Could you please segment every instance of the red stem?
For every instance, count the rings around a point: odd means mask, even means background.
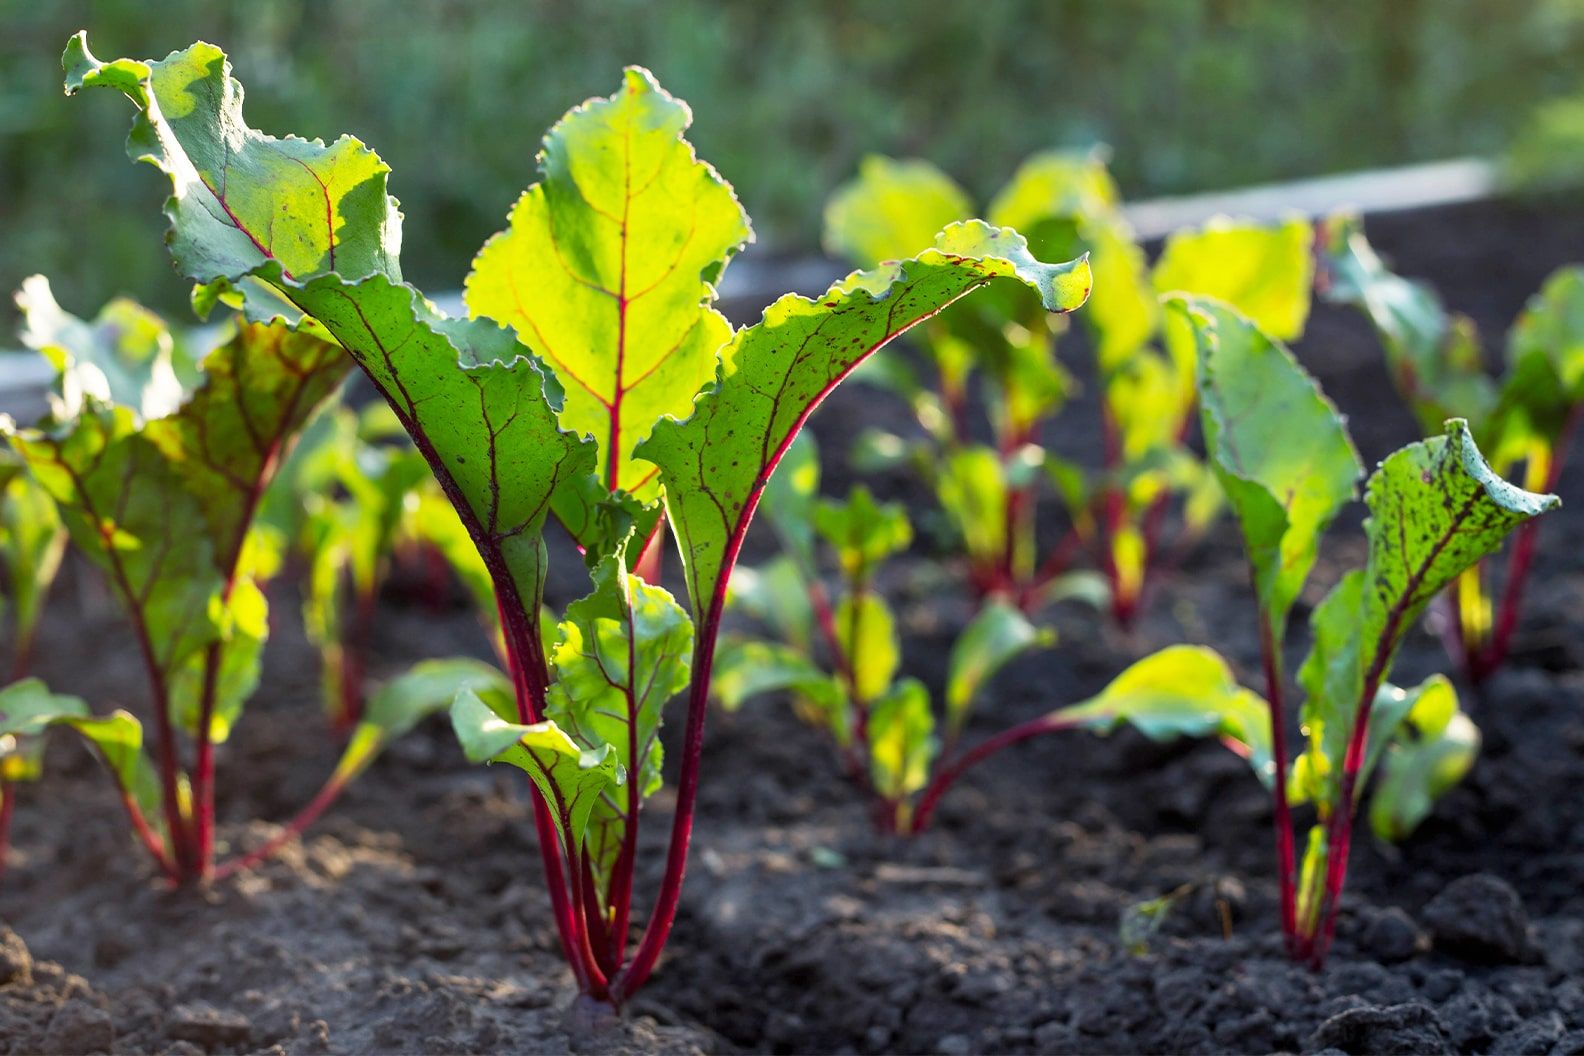
[[[1078,724],[1057,714],[1047,714],[1007,729],[980,743],[937,772],[921,796],[911,822],[910,831],[915,834],[924,831],[940,799],[963,773],[973,766],[1006,748],[1037,736],[1073,728]]]
[[[1287,787],[1287,763],[1288,755],[1281,662],[1265,607],[1261,604],[1259,613],[1261,647],[1270,719],[1272,752],[1274,761],[1273,784],[1273,812],[1279,877],[1279,891],[1283,936],[1290,955],[1297,949],[1296,892],[1296,856]]]
[[[300,812],[283,826],[280,832],[252,851],[221,863],[213,871],[214,878],[220,880],[254,868],[271,857],[287,844],[301,836],[339,796],[346,786],[346,779],[341,773],[334,773],[325,783],[318,792]]]

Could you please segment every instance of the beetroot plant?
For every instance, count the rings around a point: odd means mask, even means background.
[[[75,548],[103,572],[133,631],[147,680],[155,759],[144,754],[144,724],[127,710],[97,716],[78,698],[52,693],[37,679],[25,679],[0,692],[0,737],[34,737],[53,725],[76,729],[98,750],[118,783],[132,826],[164,875],[182,884],[236,871],[260,860],[312,821],[390,738],[448,701],[453,690],[418,694],[413,682],[392,683],[322,790],[274,841],[216,865],[215,802],[216,746],[228,739],[257,683],[269,622],[263,585],[280,563],[280,537],[256,524],[257,507],[283,454],[313,410],[333,397],[348,369],[338,346],[309,328],[232,320],[222,325],[218,342],[197,367],[197,386],[185,387],[171,362],[174,343],[157,316],[123,305],[116,309],[123,325],[93,327],[59,309],[37,282],[24,302],[28,340],[55,362],[61,374],[50,415],[32,428],[0,422],[13,449],[58,507]],[[488,692],[488,665],[459,664],[442,670]]]
[[[1487,374],[1479,336],[1471,319],[1449,312],[1432,288],[1392,273],[1368,243],[1358,218],[1338,215],[1323,224],[1325,251],[1318,284],[1328,299],[1356,306],[1370,318],[1381,340],[1391,379],[1423,430],[1431,433],[1445,417],[1463,417],[1498,472],[1507,475],[1521,469],[1525,486],[1538,492],[1555,489],[1584,409],[1584,269],[1572,265],[1553,273],[1515,321],[1507,337],[1506,372],[1497,380]],[[1442,616],[1447,649],[1471,682],[1478,685],[1499,668],[1509,653],[1521,616],[1523,594],[1536,554],[1540,525],[1533,521],[1518,529],[1502,576],[1495,577],[1484,560],[1467,569],[1450,587]]]
[[[1065,576],[1085,550],[1103,575],[1110,613],[1123,626],[1133,621],[1152,571],[1160,567],[1168,509],[1175,497],[1184,503],[1181,546],[1202,532],[1218,511],[1215,483],[1184,443],[1194,401],[1194,349],[1160,328],[1159,293],[1182,290],[1227,299],[1283,338],[1297,337],[1307,318],[1311,270],[1309,225],[1296,221],[1270,226],[1221,219],[1171,236],[1152,269],[1122,212],[1117,190],[1099,156],[1052,152],[1028,159],[989,204],[989,219],[1024,231],[1038,255],[1057,257],[1090,252],[1097,287],[1081,319],[1090,336],[1101,394],[1104,463],[1095,473],[1045,447],[1046,426],[1072,396],[1077,383],[1058,357],[1069,321],[1048,315],[1021,290],[1000,291],[944,312],[921,331],[927,369],[922,374],[894,354],[880,359],[863,375],[906,398],[925,436],[918,444],[873,431],[860,442],[862,466],[906,459],[922,473],[967,555],[971,585],[981,598],[999,598],[1029,613],[1064,594],[1092,595],[1084,579]],[[864,267],[898,255],[926,232],[971,213],[970,199],[948,176],[928,163],[871,157],[826,207],[826,244]],[[1070,515],[1067,532],[1043,553],[1037,541],[1036,508],[1043,493],[1059,497]],[[981,442],[968,398],[976,382],[989,411],[990,443]]]
[[[1555,497],[1522,490],[1500,479],[1483,458],[1464,419],[1447,420],[1442,434],[1402,448],[1383,461],[1365,483],[1367,558],[1363,567],[1348,571],[1311,612],[1311,651],[1298,672],[1304,749],[1289,766],[1283,647],[1288,616],[1315,563],[1322,534],[1355,493],[1362,468],[1341,416],[1283,346],[1234,309],[1208,299],[1172,299],[1172,324],[1192,333],[1198,346],[1201,414],[1207,452],[1242,530],[1254,586],[1268,709],[1266,751],[1253,751],[1248,737],[1229,742],[1249,759],[1273,796],[1283,930],[1292,956],[1319,964],[1332,941],[1352,843],[1355,811],[1374,770],[1382,770],[1369,811],[1376,834],[1390,840],[1406,834],[1427,814],[1434,799],[1463,776],[1478,745],[1478,733],[1458,709],[1456,692],[1438,675],[1409,690],[1388,681],[1401,643],[1435,596],[1514,532],[1560,503]],[[1292,808],[1312,807],[1315,817],[1301,863],[1296,854]]]
[[[777,640],[729,639],[723,648],[713,687],[719,701],[731,711],[753,696],[775,692],[787,693],[798,716],[827,735],[844,762],[849,778],[871,799],[876,827],[883,832],[916,832],[928,816],[915,813],[914,798],[927,789],[936,762],[953,760],[975,703],[997,671],[1021,654],[1053,643],[1055,633],[1035,627],[1018,609],[998,599],[983,606],[955,641],[950,654],[942,720],[938,721],[928,688],[916,678],[901,677],[902,645],[897,619],[875,580],[886,560],[907,547],[913,535],[905,510],[898,504],[878,504],[865,486],[855,486],[844,501],[818,498],[819,464],[810,435],[804,434],[792,447],[766,490],[763,509],[781,544],[782,554],[763,569],[739,569],[730,600],[776,632]],[[833,554],[839,577],[835,591],[827,590],[822,574],[821,550]]]
[[[682,138],[690,114],[642,69],[628,69],[615,95],[576,107],[545,138],[540,178],[513,207],[508,228],[484,246],[465,285],[471,320],[448,319],[400,277],[400,219],[381,159],[356,140],[275,139],[247,127],[224,54],[201,43],[156,62],[94,60],[80,35],[66,50],[68,91],[103,85],[123,91],[138,109],[129,151],[171,176],[169,244],[178,269],[211,296],[240,297],[254,316],[310,319],[351,355],[389,404],[459,515],[493,584],[514,691],[510,703],[465,690],[452,705],[453,724],[470,758],[511,762],[527,771],[555,927],[582,994],[619,1006],[648,979],[674,922],[688,854],[715,651],[731,573],[760,495],[788,446],[822,398],[881,344],[999,277],[1033,286],[1051,312],[1077,308],[1091,286],[1087,263],[1040,264],[1017,233],[973,221],[950,226],[916,257],[848,277],[816,300],[787,295],[736,334],[711,306],[714,281],[751,232],[733,192]],[[664,703],[686,685],[688,701],[671,834],[658,893],[634,944],[631,912],[642,805],[662,782],[659,728]],[[553,633],[542,634],[540,610],[548,559],[542,532],[552,512],[585,550],[594,590],[569,607]],[[628,571],[656,533],[661,499],[679,548],[693,619],[665,591]]]

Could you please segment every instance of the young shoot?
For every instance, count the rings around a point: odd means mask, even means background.
[[[1287,686],[1282,660],[1287,618],[1316,560],[1321,535],[1354,496],[1363,470],[1342,418],[1286,348],[1233,308],[1210,299],[1169,300],[1170,324],[1191,333],[1199,349],[1200,406],[1207,452],[1242,530],[1254,587],[1265,679],[1267,752],[1250,752],[1248,740],[1236,745],[1273,794],[1282,929],[1293,958],[1322,963],[1334,935],[1352,842],[1355,813],[1374,770],[1382,770],[1369,813],[1376,835],[1400,839],[1424,818],[1434,800],[1467,772],[1478,744],[1477,732],[1460,710],[1452,684],[1439,675],[1407,690],[1388,681],[1401,643],[1436,595],[1514,532],[1560,503],[1554,496],[1527,492],[1500,479],[1481,455],[1466,421],[1451,418],[1441,434],[1408,446],[1382,461],[1365,485],[1367,560],[1344,575],[1311,613],[1312,647],[1296,678],[1304,694],[1299,714],[1305,748],[1289,764]],[[1304,805],[1315,812],[1302,862],[1296,859],[1292,809]]]

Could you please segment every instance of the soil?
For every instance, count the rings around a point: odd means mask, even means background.
[[[109,783],[86,752],[64,737],[51,746],[47,779],[24,793],[0,913],[0,1052],[1070,1052],[1584,1052],[1584,678],[1577,611],[1584,561],[1564,540],[1584,527],[1583,502],[1547,523],[1522,633],[1510,665],[1467,703],[1486,736],[1478,767],[1404,846],[1358,846],[1333,957],[1321,973],[1288,964],[1278,939],[1268,803],[1242,763],[1214,744],[1153,744],[1128,733],[1038,739],[973,772],[942,804],[934,830],[914,840],[879,839],[821,739],[777,705],[712,716],[687,893],[661,969],[621,1021],[582,1014],[555,945],[520,774],[465,766],[442,723],[430,723],[393,748],[302,841],[256,872],[201,892],[164,890],[130,840]],[[1055,612],[1061,647],[1010,667],[972,724],[975,737],[1093,692],[1132,659],[1177,640],[1213,644],[1250,675],[1258,661],[1244,568],[1232,526],[1224,524],[1158,586],[1144,620],[1125,636],[1076,605]],[[1492,345],[1547,273],[1584,245],[1584,211],[1547,205],[1487,204],[1373,219],[1371,237],[1403,273],[1428,278],[1478,322]],[[318,721],[316,666],[282,594],[264,684],[220,763],[224,839],[250,846],[312,794],[337,749]],[[91,573],[74,565],[58,588],[35,666],[57,688],[81,693],[98,707],[141,706],[141,676],[130,643]],[[1389,391],[1374,338],[1354,314],[1318,305],[1299,354],[1347,414],[1367,461],[1413,438],[1413,423]],[[908,668],[939,689],[947,645],[968,613],[949,582],[959,572],[924,543],[899,567],[893,588],[908,629]],[[439,614],[393,587],[379,623],[379,675],[425,655],[484,651],[484,639],[461,605]],[[815,416],[833,489],[844,486],[839,452],[853,429],[889,414],[873,394],[848,389]],[[1336,529],[1294,623],[1300,646],[1306,609],[1363,550],[1356,517]],[[1406,643],[1399,682],[1448,666],[1435,638],[1421,629]],[[1096,433],[1077,407],[1049,440],[1068,454],[1092,456]],[[1131,906],[1167,896],[1170,906],[1152,933],[1121,935]],[[665,792],[650,804],[649,835],[663,839],[671,806]],[[1560,491],[1584,496],[1584,459],[1576,459]],[[649,847],[643,891],[653,892],[660,848]],[[920,500],[901,476],[882,490]]]

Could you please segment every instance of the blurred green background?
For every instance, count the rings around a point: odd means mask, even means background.
[[[150,166],[130,167],[120,150],[132,111],[107,94],[70,101],[61,96],[58,58],[68,33],[86,26],[99,57],[160,56],[199,37],[226,47],[247,90],[250,123],[267,131],[329,138],[350,130],[385,156],[406,215],[403,272],[425,289],[456,288],[480,242],[502,225],[508,206],[532,178],[539,136],[568,106],[615,89],[622,64],[642,63],[695,108],[694,143],[739,189],[767,246],[793,251],[815,248],[822,200],[867,151],[930,157],[983,198],[1030,152],[1054,145],[1112,144],[1115,171],[1130,197],[1175,193],[1502,149],[1538,105],[1577,88],[1584,50],[1584,0],[924,0],[812,0],[721,3],[698,0],[169,0],[0,0],[0,287],[10,290],[29,272],[50,273],[64,304],[86,314],[111,293],[127,292],[169,310],[186,298],[159,243],[163,180]]]

